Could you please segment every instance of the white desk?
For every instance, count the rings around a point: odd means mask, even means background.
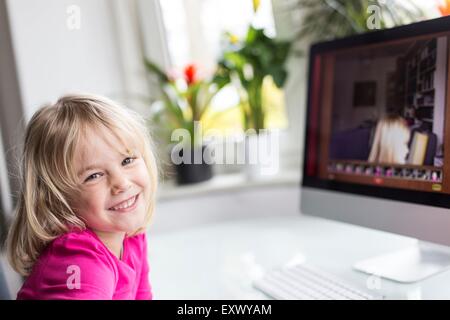
[[[251,287],[251,279],[261,271],[282,265],[294,259],[304,258],[309,262],[348,281],[357,286],[366,290],[368,281],[373,285],[377,279],[371,278],[367,275],[352,270],[353,263],[362,259],[405,247],[413,243],[412,239],[354,226],[298,214],[294,208],[298,208],[296,204],[289,213],[274,212],[272,216],[259,217],[255,215],[209,223],[176,230],[149,234],[150,275],[155,299],[265,299],[264,295]],[[418,284],[404,285],[385,280],[379,280],[380,289],[375,289],[390,299],[450,299],[450,272],[445,272],[430,278]]]

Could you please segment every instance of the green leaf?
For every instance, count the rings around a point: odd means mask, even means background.
[[[258,36],[258,29],[256,29],[251,26],[248,28],[247,35],[245,40],[245,44],[248,45],[254,43]]]
[[[286,70],[282,68],[272,68],[271,72],[269,73],[272,77],[275,84],[278,88],[282,88],[284,85],[287,79],[288,74]]]

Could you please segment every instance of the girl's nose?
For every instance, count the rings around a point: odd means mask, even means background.
[[[119,194],[124,192],[128,190],[131,186],[131,184],[128,179],[125,178],[127,177],[117,177],[112,181],[112,185],[111,190],[113,195]]]

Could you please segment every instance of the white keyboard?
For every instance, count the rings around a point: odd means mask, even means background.
[[[381,299],[381,296],[378,297],[364,292],[349,285],[332,275],[328,274],[321,270],[310,265],[302,264],[289,267],[285,267],[273,270],[268,273],[253,283],[254,287],[272,298],[279,300],[366,300]]]

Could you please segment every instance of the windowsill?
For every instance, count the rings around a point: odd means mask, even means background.
[[[158,201],[165,201],[186,197],[206,195],[215,192],[234,191],[254,187],[260,187],[281,185],[299,185],[301,174],[299,168],[296,169],[284,169],[277,174],[269,177],[262,177],[256,180],[248,180],[244,172],[229,174],[220,174],[216,175],[210,180],[204,182],[188,185],[179,186],[173,181],[169,181],[163,182],[160,186],[158,194]]]

